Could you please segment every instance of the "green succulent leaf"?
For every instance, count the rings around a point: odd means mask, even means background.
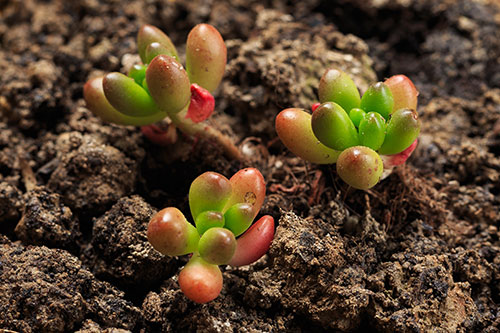
[[[233,256],[235,252],[237,243],[234,234],[228,229],[218,227],[214,227],[207,230],[201,237],[198,246],[200,256],[208,263],[218,265],[227,264]]]
[[[113,72],[104,76],[103,83],[103,90],[106,97],[110,104],[120,112],[128,116],[139,117],[149,116],[161,112],[149,94],[142,86],[138,84],[131,78],[123,74],[117,72]]]
[[[145,55],[147,63],[150,63],[156,56],[160,55],[164,55],[171,56],[174,58],[171,53],[171,51],[169,48],[162,44],[157,42],[153,42],[147,46],[145,53]]]
[[[335,163],[340,152],[332,149],[320,142],[313,132],[311,125],[311,115],[303,110],[296,108],[289,108],[280,112],[276,118],[275,123],[276,131],[280,139],[286,147],[296,155],[303,159],[313,163],[322,164],[330,164]]]
[[[211,92],[217,88],[223,76],[227,59],[227,52],[225,44],[219,32],[212,26],[208,24],[199,24],[190,31],[187,39],[186,50],[186,67],[191,83],[195,83]]]
[[[224,215],[225,221],[224,227],[232,231],[235,236],[237,237],[243,233],[249,228],[253,221],[253,210],[251,205],[247,203],[237,203],[229,208]]]
[[[354,108],[350,110],[349,115],[350,118],[355,126],[358,127],[362,119],[365,117],[366,113],[366,112],[359,108]]]
[[[386,120],[393,111],[394,102],[391,90],[389,88],[385,83],[381,82],[377,82],[369,87],[361,99],[360,108],[367,112],[376,112],[382,115]]]
[[[145,76],[147,66],[141,64],[137,64],[132,66],[128,74],[129,77],[133,78],[136,83],[142,86]]]
[[[359,127],[359,136],[360,144],[368,147],[376,151],[381,147],[383,143],[385,138],[386,124],[384,119],[381,114],[374,112],[369,112],[361,121]]]
[[[232,193],[223,210],[225,212],[234,205],[240,203],[245,203],[251,206],[251,212],[252,220],[256,217],[261,208],[265,198],[266,188],[265,180],[259,170],[255,168],[246,168],[240,170],[231,177],[230,181],[232,188]]]
[[[380,179],[383,171],[383,163],[381,157],[375,151],[368,147],[362,146],[357,146],[346,149],[341,153],[337,162],[337,172],[342,180],[354,188],[359,189],[366,190],[376,185]]]
[[[173,57],[166,55],[158,55],[150,63],[146,71],[146,77],[147,87],[152,97],[158,106],[167,113],[178,113],[188,104],[191,95],[189,79],[186,72],[180,63],[176,61]]]
[[[314,134],[324,145],[333,149],[341,151],[349,147],[359,144],[358,133],[351,119],[341,106],[333,102],[327,102],[320,105],[314,112],[312,116],[311,123]]]
[[[158,43],[162,45],[164,49],[169,51],[164,53],[175,58],[178,62],[178,57],[177,52],[175,47],[168,36],[159,29],[151,25],[144,25],[139,30],[137,38],[137,42],[139,54],[143,63],[148,64],[146,53],[147,47],[152,43]]]
[[[387,125],[386,136],[383,144],[378,151],[383,155],[391,155],[399,153],[409,147],[415,140],[418,136],[420,131],[420,120],[416,111],[409,109],[400,109],[393,113]]]
[[[194,220],[197,221],[199,215],[204,212],[209,211],[213,211],[222,212],[224,207],[232,194],[232,186],[229,180],[222,175],[214,172],[205,172],[194,180],[191,185],[189,192],[189,203],[192,215]]]
[[[172,256],[177,256],[195,252],[198,247],[198,243],[200,238],[198,232],[195,227],[188,222],[180,210],[173,207],[169,207],[160,211],[153,216],[148,225],[147,236],[149,241],[155,249],[165,255]]]
[[[88,109],[103,120],[109,122],[121,125],[128,125],[141,126],[151,124],[159,121],[163,119],[167,116],[165,112],[159,112],[149,116],[141,117],[136,117],[128,116],[120,112],[111,105],[104,94],[103,87],[103,77],[97,77],[99,78],[90,79],[84,86],[84,96]]]
[[[355,84],[348,74],[338,69],[328,69],[321,78],[319,85],[319,98],[321,103],[330,102],[334,102],[341,106],[345,110],[350,110],[354,108],[358,108],[360,105],[360,94]]]
[[[225,219],[224,215],[220,212],[216,211],[204,211],[197,216],[195,221],[196,227],[200,235],[204,234],[208,229],[215,227],[224,227],[225,223]]]

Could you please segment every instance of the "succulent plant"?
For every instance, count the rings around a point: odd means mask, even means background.
[[[352,79],[343,71],[336,69],[328,69],[321,78],[319,85],[319,103],[313,104],[313,115],[302,109],[291,108],[281,111],[276,118],[276,132],[286,147],[298,156],[313,163],[324,164],[336,163],[339,176],[352,187],[359,189],[369,189],[378,183],[385,170],[391,170],[394,166],[404,163],[416,147],[420,128],[420,121],[416,112],[418,92],[410,79],[403,75],[396,75],[383,82],[378,82],[370,86],[361,97]]]
[[[221,82],[227,60],[226,47],[220,34],[213,26],[206,24],[198,24],[189,33],[186,44],[186,69],[180,64],[176,49],[169,37],[156,27],[149,25],[142,26],[138,32],[137,43],[140,57],[143,63],[134,65],[127,75],[117,72],[109,73],[101,77],[91,79],[84,85],[84,96],[88,109],[105,121],[121,125],[143,126],[142,132],[154,142],[160,144],[169,144],[176,139],[172,129],[162,130],[153,124],[167,118],[171,119],[169,127],[177,128],[188,135],[198,137],[217,142],[230,158],[241,159],[241,154],[228,137],[204,122],[212,114],[215,104],[212,93]]]
[[[228,264],[234,266],[247,265],[257,260],[267,252],[274,236],[274,219],[268,215],[262,217],[252,225],[264,201],[266,188],[264,178],[258,170],[253,168],[247,168],[239,171],[229,179],[215,172],[205,172],[192,182],[189,192],[189,203],[192,217],[195,225],[191,224],[177,208],[169,207],[161,210],[153,216],[148,225],[147,236],[153,247],[164,255],[173,256],[192,254],[188,264],[180,271],[179,282],[181,289],[188,298],[198,303],[205,303],[217,297],[222,289],[222,275],[218,266]]]

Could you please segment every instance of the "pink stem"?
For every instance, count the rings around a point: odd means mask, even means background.
[[[267,215],[262,217],[247,230],[237,241],[237,246],[235,254],[229,263],[232,266],[241,266],[251,264],[260,258],[268,251],[274,236],[274,221],[273,217]]]
[[[167,146],[172,144],[177,141],[177,136],[176,127],[171,124],[165,129],[164,129],[159,126],[155,124],[151,124],[149,125],[141,126],[141,131],[146,138],[150,141],[155,144],[162,146]]]

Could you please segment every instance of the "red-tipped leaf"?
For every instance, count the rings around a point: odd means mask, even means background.
[[[186,46],[186,67],[191,83],[196,83],[211,92],[217,88],[223,76],[227,59],[227,51],[223,40],[216,28],[208,24],[199,24],[191,30],[188,36]]]
[[[251,207],[252,213],[252,220],[256,217],[265,199],[266,186],[265,181],[260,171],[254,168],[247,168],[240,170],[231,177],[230,181],[232,188],[232,192],[230,197],[225,206],[224,211],[227,211],[232,205],[239,203],[248,203]]]
[[[198,254],[194,254],[191,258],[188,263],[181,271],[178,279],[180,287],[185,296],[194,302],[202,304],[211,301],[217,297],[222,289],[223,281],[222,273],[217,265],[210,264],[204,261]]]
[[[407,108],[413,110],[417,110],[417,102],[419,93],[414,85],[410,79],[404,75],[396,75],[389,78],[384,82],[390,89],[392,93],[394,101],[393,112],[402,108]]]
[[[268,251],[274,236],[274,221],[273,217],[266,215],[261,218],[244,233],[241,237],[237,239],[237,245],[235,253],[229,264],[232,266],[241,266],[251,264],[260,258]]]

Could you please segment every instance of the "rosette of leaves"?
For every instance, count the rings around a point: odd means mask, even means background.
[[[192,182],[189,192],[189,203],[194,225],[188,221],[181,211],[172,207],[165,208],[154,215],[148,225],[147,236],[153,247],[164,255],[173,256],[192,254],[188,263],[179,273],[179,284],[184,294],[190,299],[198,303],[205,303],[217,298],[222,288],[222,274],[218,265],[228,264],[234,266],[247,265],[257,260],[267,252],[274,236],[274,219],[268,215],[262,217],[252,225],[253,221],[258,214],[265,198],[265,181],[260,172],[253,168],[247,168],[239,171],[229,179],[215,172],[205,172]]]
[[[319,103],[314,105],[312,115],[302,109],[291,108],[281,111],[276,118],[276,132],[286,147],[298,156],[313,163],[324,164],[336,163],[339,176],[352,187],[359,189],[369,189],[378,183],[385,169],[389,170],[396,165],[404,163],[415,149],[420,129],[420,121],[416,111],[418,92],[410,79],[403,75],[396,75],[383,82],[378,82],[370,86],[366,92],[361,96],[355,84],[348,74],[337,69],[328,69],[322,77],[319,84]]]
[[[84,85],[84,96],[88,109],[105,121],[121,125],[142,126],[144,134],[158,144],[175,142],[175,127],[186,134],[215,141],[222,146],[229,157],[240,159],[240,153],[229,138],[204,122],[213,113],[215,102],[211,93],[217,88],[223,76],[227,58],[226,46],[219,32],[213,26],[206,24],[199,24],[190,31],[186,44],[186,67],[181,64],[175,47],[168,36],[159,29],[151,25],[145,25],[140,28],[137,38],[138,52],[143,63],[134,65],[127,75],[117,72],[108,73],[102,77],[92,78]],[[170,119],[171,126],[168,131],[161,131],[152,124],[167,118]]]

